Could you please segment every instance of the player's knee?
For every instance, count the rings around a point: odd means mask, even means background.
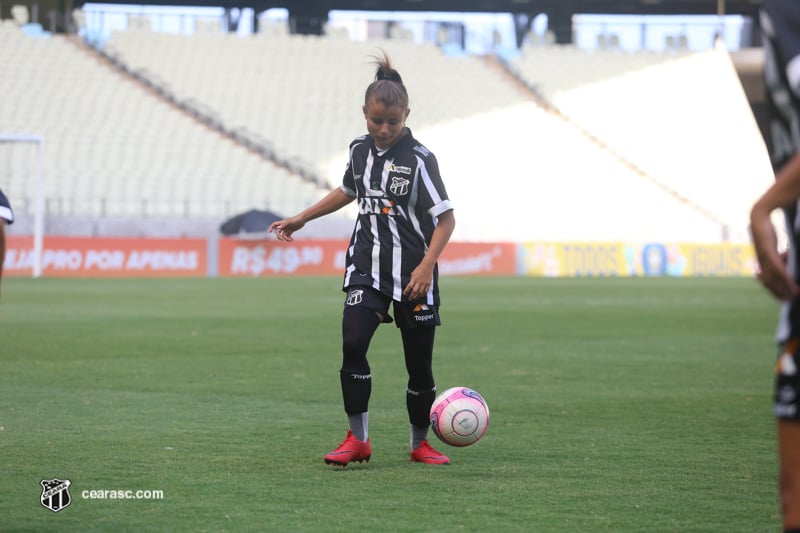
[[[342,349],[345,360],[361,359],[366,352],[369,344],[369,340],[360,335],[356,332],[350,332],[350,333],[343,335],[342,344]]]
[[[366,354],[373,335],[380,322],[374,311],[364,308],[349,308],[344,312],[342,327],[342,346],[344,366],[362,367],[366,359]]]
[[[371,339],[371,334],[359,329],[354,329],[343,334],[342,344],[343,362],[343,366],[350,367],[363,368],[366,364],[366,356]]]

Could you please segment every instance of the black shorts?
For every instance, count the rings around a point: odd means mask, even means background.
[[[396,327],[408,329],[423,327],[433,327],[441,325],[438,309],[438,306],[429,306],[425,304],[395,301],[390,297],[369,286],[352,286],[347,288],[347,292],[344,304],[345,309],[357,306],[369,309],[383,316],[382,322],[390,324],[393,320],[389,313],[389,307],[392,303],[396,319]]]
[[[774,413],[777,418],[796,421],[800,420],[800,377],[798,373],[800,369],[800,358],[798,352],[800,348],[800,338],[792,338],[779,350],[776,371],[774,406]]]

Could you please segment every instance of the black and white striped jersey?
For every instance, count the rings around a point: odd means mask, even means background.
[[[14,220],[14,215],[9,201],[5,194],[0,189],[0,219],[4,219],[8,224],[12,224]]]
[[[410,131],[387,151],[379,151],[370,135],[357,138],[350,145],[350,155],[341,188],[347,195],[356,197],[359,213],[347,252],[344,288],[357,285],[371,286],[397,301],[404,300],[403,289],[409,282],[411,273],[421,261],[428,248],[438,216],[452,208],[439,172],[437,161],[434,155],[414,138]],[[434,281],[425,301],[428,305],[439,305],[438,284],[438,269],[434,269]]]
[[[764,77],[767,101],[769,105],[768,144],[773,168],[777,172],[800,152],[800,3],[795,0],[766,0],[760,14],[760,19],[765,55]],[[791,252],[788,257],[787,266],[795,281],[800,282],[800,219],[797,204],[784,210],[786,219]],[[783,303],[776,335],[777,341],[781,343],[792,337],[800,337],[800,301]]]

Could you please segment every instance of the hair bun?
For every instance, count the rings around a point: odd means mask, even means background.
[[[397,82],[402,84],[402,78],[396,70],[392,69],[386,71],[382,69],[379,69],[376,74],[376,81],[383,80],[387,80]]]

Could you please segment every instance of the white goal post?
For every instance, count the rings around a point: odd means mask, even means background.
[[[33,243],[32,274],[34,278],[39,278],[42,273],[43,242],[45,211],[45,181],[43,168],[44,164],[44,139],[43,135],[27,134],[12,134],[0,133],[0,145],[8,143],[18,143],[33,144],[36,152],[35,160],[29,168],[33,168],[33,177],[35,181],[33,189]],[[12,207],[15,211],[25,204],[16,191],[13,185],[16,181],[13,174],[19,170],[15,168],[10,168],[12,176],[4,176],[0,168],[0,187],[6,192]],[[12,184],[4,183],[5,178],[11,180]],[[2,158],[0,158],[0,165],[2,165]],[[30,200],[29,196],[25,200]]]

